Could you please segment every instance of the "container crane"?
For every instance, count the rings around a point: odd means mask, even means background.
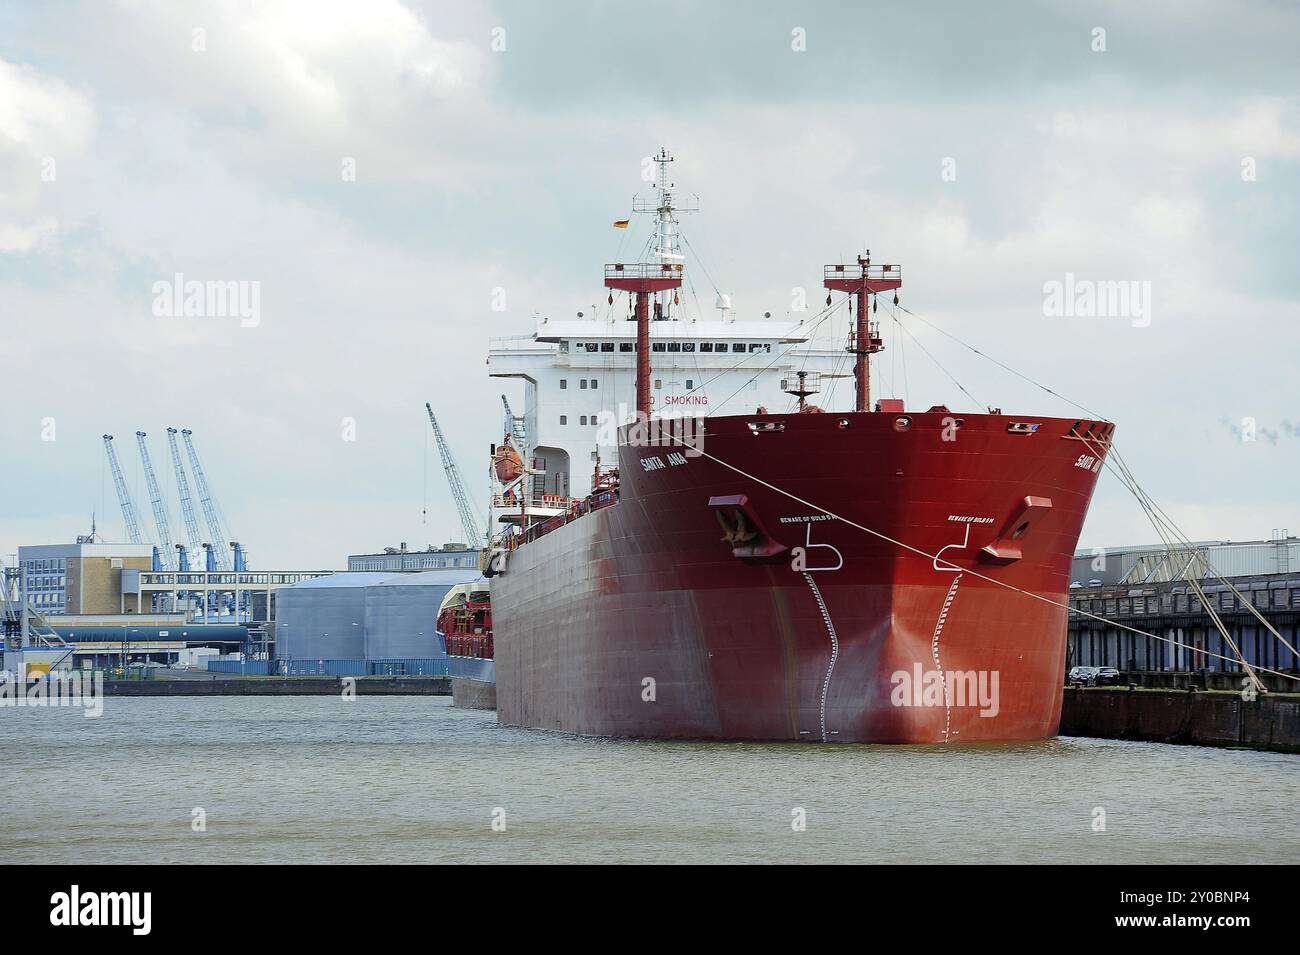
[[[192,441],[192,431],[184,428],[181,432],[186,448],[202,507],[211,537],[211,542],[218,571],[228,571],[232,569],[227,535],[223,531],[209,486]]]
[[[103,434],[103,439],[114,480],[116,490],[126,526],[127,533],[131,543],[140,544],[142,540],[134,508],[113,444],[113,436],[109,434]]]
[[[466,538],[466,543],[472,546],[480,546],[484,539],[483,532],[479,528],[479,524],[469,502],[469,496],[457,466],[429,403],[425,404],[438,448]]]
[[[163,569],[169,571],[177,570],[177,553],[170,529],[165,506],[146,442],[147,432],[137,431],[136,435],[154,520],[157,531]]]
[[[189,541],[188,549],[182,548],[178,560],[182,570],[188,570],[190,560],[198,557],[202,552],[202,539],[193,505],[188,480],[183,467],[176,436],[180,432],[175,428],[170,426],[167,430],[170,453],[173,464],[182,513]]]

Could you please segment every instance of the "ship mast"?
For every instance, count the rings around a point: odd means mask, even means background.
[[[869,295],[902,287],[901,267],[893,264],[872,266],[868,249],[863,255],[857,257],[857,264],[838,264],[824,266],[824,287],[832,291],[841,291],[855,295],[857,309],[854,335],[848,351],[856,356],[854,373],[856,388],[855,411],[870,411],[869,356],[884,350],[878,323],[869,320]],[[898,298],[896,293],[893,301],[897,304]],[[830,295],[826,303],[830,306]]]
[[[654,252],[657,262],[607,264],[605,268],[605,288],[630,292],[634,297],[633,320],[637,322],[636,365],[636,410],[639,418],[649,418],[651,411],[651,354],[650,329],[652,297],[682,285],[684,266],[678,244],[677,213],[698,211],[698,198],[681,205],[674,198],[675,184],[669,179],[669,166],[674,160],[665,147],[651,160],[658,165],[654,197],[633,197],[633,212],[654,214],[656,218]],[[664,320],[667,302],[656,300],[653,304],[653,320]]]

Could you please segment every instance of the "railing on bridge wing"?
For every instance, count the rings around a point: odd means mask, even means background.
[[[489,351],[526,351],[555,350],[555,344],[546,342],[538,342],[535,335],[518,336],[489,338]]]
[[[901,281],[901,266],[892,264],[884,265],[841,264],[824,266],[824,279],[852,280],[865,278],[872,281],[892,279]]]
[[[680,278],[684,268],[683,264],[661,263],[618,263],[605,265],[605,279],[673,279]]]

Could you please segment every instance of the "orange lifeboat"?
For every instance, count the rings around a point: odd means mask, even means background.
[[[518,479],[523,473],[523,462],[520,453],[507,443],[498,446],[493,457],[493,463],[497,479],[503,483],[509,483]]]

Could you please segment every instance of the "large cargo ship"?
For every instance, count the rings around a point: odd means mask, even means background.
[[[897,397],[871,402],[871,356],[882,350],[874,297],[899,293],[902,268],[862,257],[824,269],[827,309],[803,319],[738,322],[721,292],[717,320],[683,315],[684,249],[676,216],[694,205],[677,199],[668,152],[659,152],[655,194],[632,206],[655,216],[649,260],[606,265],[609,315],[540,324],[528,339],[493,342],[490,374],[524,379],[525,414],[511,419],[494,456],[494,518],[503,529],[488,552],[500,722],[597,736],[916,743],[1037,739],[1056,735],[1062,703],[1069,565],[1114,426],[1110,422],[905,406]],[[824,410],[839,369],[853,368],[853,411]],[[847,349],[819,334],[826,318],[849,311]]]

